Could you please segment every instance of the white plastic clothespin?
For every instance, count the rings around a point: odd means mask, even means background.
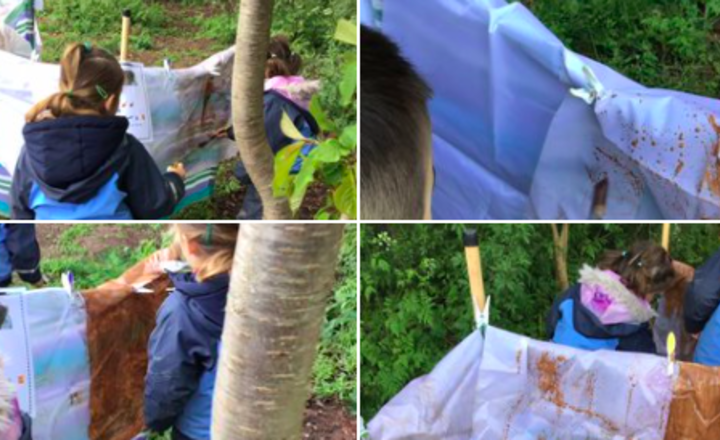
[[[585,87],[570,89],[570,93],[574,96],[583,100],[589,105],[593,104],[605,94],[605,88],[591,69],[587,66],[583,66],[582,71],[586,81]]]
[[[483,310],[479,310],[478,306],[475,304],[475,314],[476,328],[480,330],[484,334],[486,329],[489,324],[489,314],[490,302],[491,298],[489,295],[486,300],[485,305]]]

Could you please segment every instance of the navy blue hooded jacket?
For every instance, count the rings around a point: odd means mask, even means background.
[[[210,437],[212,398],[220,341],[223,327],[229,280],[229,274],[221,274],[199,283],[192,274],[172,274],[171,279],[176,289],[165,301],[158,312],[157,325],[150,338],[149,351],[149,364],[145,392],[145,422],[147,427],[156,432],[163,432],[173,426],[178,438],[202,440]]]
[[[35,227],[33,224],[0,224],[0,287],[6,287],[10,284],[13,271],[15,271],[23,281],[33,284],[40,282],[43,278],[40,269],[40,249],[36,238]]]
[[[29,123],[23,129],[25,144],[16,167],[11,191],[12,201],[12,217],[16,219],[52,219],[65,220],[88,219],[159,219],[170,215],[184,195],[184,183],[176,173],[162,174],[142,144],[127,132],[129,123],[125,117],[74,116]]]
[[[572,286],[555,301],[548,316],[547,325],[548,339],[563,344],[590,350],[606,349],[621,351],[650,353],[655,354],[656,349],[649,323],[637,324],[619,324],[605,325],[589,310],[583,305],[580,297],[581,285],[577,284]],[[555,333],[561,320],[568,326],[570,334],[562,337],[569,340],[557,341]]]
[[[687,289],[684,302],[684,318],[686,330],[692,334],[701,333],[695,352],[694,361],[705,365],[720,366],[720,251],[714,254],[710,259],[695,271],[694,277]]]
[[[286,112],[295,125],[306,138],[313,138],[317,136],[320,130],[317,122],[311,113],[276,91],[271,90],[264,93],[264,121],[266,134],[270,147],[275,155],[285,147],[295,142],[284,134],[281,129],[282,113]],[[246,185],[251,183],[249,176],[242,162],[237,165],[235,173],[237,178]],[[292,171],[297,174],[302,162],[302,158],[298,157]],[[313,145],[306,145],[302,150],[302,155],[306,156],[312,149]],[[231,140],[235,140],[233,128],[227,133]]]

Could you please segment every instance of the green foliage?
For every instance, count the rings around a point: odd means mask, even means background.
[[[305,140],[285,114],[283,118],[282,128],[285,135],[292,139],[302,141],[285,148],[276,156],[273,189],[276,197],[288,197],[293,212],[297,212],[311,183],[319,180],[330,189],[325,205],[316,215],[317,219],[337,219],[343,216],[352,219],[357,218],[356,148],[357,144],[357,124],[342,126],[328,117],[328,113],[321,103],[319,95],[313,97],[310,109],[324,133],[319,137],[320,141]],[[346,55],[343,77],[337,87],[340,98],[340,106],[355,110],[355,98],[357,87],[357,74],[356,51]],[[349,35],[356,26],[346,20],[340,20],[336,37],[345,41],[353,41]],[[304,155],[300,171],[295,175],[291,174],[291,169],[299,156],[304,143],[317,144],[309,154]]]
[[[718,20],[720,16],[720,0],[522,0],[566,45],[575,51],[608,65],[635,80],[651,87],[674,89],[709,96],[719,96],[720,84],[715,80],[720,72],[720,39],[718,35]]]
[[[463,225],[434,225],[363,225],[361,232],[361,384],[362,415],[369,421],[377,410],[413,378],[429,372],[441,358],[473,330],[473,315],[462,242]],[[492,296],[490,319],[492,325],[535,338],[544,339],[546,314],[559,290],[555,276],[552,235],[549,225],[527,224],[472,225],[479,233],[486,292]],[[583,262],[593,264],[605,249],[624,249],[636,240],[647,239],[660,242],[661,225],[574,224],[570,226],[568,261],[570,279],[574,281]],[[673,225],[671,248],[673,258],[698,266],[719,248],[719,225]]]
[[[357,230],[356,225],[347,225],[345,232],[337,283],[334,289],[333,297],[327,311],[326,323],[323,328],[319,354],[314,367],[314,386],[315,394],[320,397],[339,397],[354,413],[356,406],[357,347]]]

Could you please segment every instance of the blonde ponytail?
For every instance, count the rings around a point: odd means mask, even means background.
[[[122,91],[124,79],[124,73],[119,63],[114,57],[104,50],[86,45],[75,43],[66,48],[61,61],[61,72],[58,92],[39,102],[26,113],[26,123],[36,122],[41,119],[45,114],[50,113],[54,118],[92,113],[100,115],[109,116],[109,112],[105,104],[108,98],[118,99]]]
[[[198,256],[201,262],[200,267],[194,268],[198,281],[202,281],[217,275],[230,272],[233,264],[234,255],[239,229],[239,224],[188,224],[184,223],[174,225],[173,230],[175,237],[175,242],[179,243],[181,239],[195,242],[201,246],[202,254]]]

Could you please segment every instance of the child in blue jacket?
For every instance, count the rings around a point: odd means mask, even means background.
[[[173,166],[163,175],[142,144],[127,132],[129,125],[128,119],[116,115],[125,78],[125,74],[117,60],[104,50],[81,44],[73,44],[66,49],[61,62],[60,91],[37,104],[27,114],[23,133],[25,142],[14,173],[11,191],[13,219],[28,219],[74,220],[83,219],[159,219],[170,215],[184,195],[184,169],[181,165]]]
[[[319,82],[308,80],[299,75],[302,65],[302,60],[299,54],[292,51],[287,36],[275,36],[270,40],[265,69],[264,102],[264,121],[267,140],[274,154],[296,142],[284,135],[280,127],[283,113],[287,114],[301,133],[308,139],[314,139],[321,131],[317,122],[308,109],[311,98],[319,90]],[[245,168],[241,161],[236,167],[235,176],[240,182],[248,187],[238,219],[260,220],[263,215],[262,201]],[[314,148],[314,144],[305,144],[291,171],[294,175],[299,172],[302,164],[303,156],[307,156]],[[226,134],[231,140],[235,140],[234,130],[231,126],[224,134],[222,130],[219,135]]]
[[[146,377],[145,400],[145,422],[150,431],[161,433],[173,427],[172,440],[209,440],[212,416],[212,400],[218,365],[219,352],[232,264],[239,225],[215,225],[179,224],[174,226],[175,240],[191,269],[190,273],[170,274],[175,290],[165,301],[158,312],[156,327],[150,338],[148,373]]]
[[[16,272],[22,281],[33,284],[38,285],[43,283],[43,277],[40,268],[40,249],[36,237],[34,224],[0,224],[0,287],[6,287],[11,284],[13,272]]]
[[[667,252],[661,247],[649,242],[638,242],[626,251],[610,251],[605,253],[597,267],[585,266],[581,269],[579,283],[571,287],[555,301],[548,318],[548,336],[553,342],[587,350],[597,350],[601,349],[650,353],[657,353],[649,322],[655,315],[650,303],[654,295],[661,294],[669,287],[675,276],[672,261]]]
[[[720,366],[720,255],[719,250],[705,263],[695,271],[694,277],[687,289],[684,302],[684,319],[686,331],[691,334],[700,334],[693,360],[698,363],[711,366]]]

